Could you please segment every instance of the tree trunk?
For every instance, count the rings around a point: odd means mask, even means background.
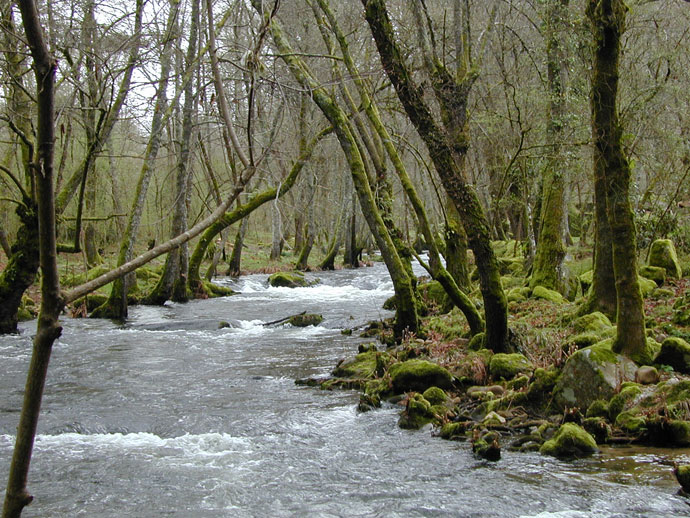
[[[33,498],[27,491],[28,475],[48,366],[54,341],[61,335],[61,329],[58,319],[65,302],[60,294],[55,235],[55,214],[53,176],[54,134],[54,86],[57,63],[51,55],[44,39],[36,5],[30,1],[24,1],[20,4],[25,34],[33,57],[38,109],[36,142],[37,152],[36,161],[32,164],[36,185],[38,208],[40,263],[42,273],[41,286],[42,299],[36,334],[33,341],[33,350],[28,372],[23,402],[7,484],[7,489],[3,507],[3,518],[19,518],[23,509]]]
[[[163,131],[164,122],[168,117],[163,115],[167,104],[167,90],[171,68],[172,54],[172,43],[176,38],[172,36],[165,41],[161,55],[161,69],[157,95],[151,125],[151,130],[137,184],[132,207],[125,231],[120,244],[117,266],[121,266],[132,259],[148,189],[154,170],[154,166],[160,147]],[[120,320],[127,318],[127,302],[128,290],[133,286],[126,282],[126,278],[119,278],[113,282],[112,288],[107,301],[93,311],[91,316],[95,318],[110,318]],[[171,0],[171,5],[166,27],[166,34],[173,35],[176,23],[179,6],[179,0]]]
[[[647,363],[652,360],[647,349],[646,341],[643,302],[638,280],[636,234],[633,215],[629,197],[631,169],[622,147],[622,131],[617,110],[618,72],[621,36],[625,29],[625,19],[627,8],[622,0],[590,0],[587,9],[595,40],[591,100],[595,174],[603,177],[606,195],[606,211],[611,231],[613,267],[617,300],[617,333],[612,350],[641,363]]]
[[[233,277],[239,277],[241,270],[241,261],[242,249],[244,245],[244,240],[248,226],[249,216],[247,214],[241,221],[235,238],[232,252],[228,264],[228,269],[227,274]]]
[[[447,201],[446,205],[445,252],[446,268],[453,278],[459,287],[468,292],[471,286],[469,268],[467,260],[467,236],[459,214],[452,201],[446,195]]]
[[[412,282],[381,217],[376,205],[365,170],[363,160],[357,148],[352,126],[344,113],[322,86],[314,80],[306,65],[292,50],[283,36],[282,30],[275,20],[269,19],[270,29],[281,56],[294,76],[309,92],[312,98],[332,125],[347,161],[363,214],[378,246],[393,282],[397,305],[394,332],[396,340],[401,340],[406,332],[416,333],[418,329],[417,305]],[[253,4],[260,13],[262,8],[259,0],[253,0]]]
[[[531,287],[542,286],[566,294],[568,286],[563,264],[566,253],[565,240],[566,209],[565,196],[566,173],[562,150],[563,133],[565,116],[565,87],[567,64],[561,42],[565,34],[565,19],[569,0],[549,0],[546,5],[546,26],[545,31],[547,58],[548,107],[547,116],[547,135],[549,154],[542,178],[543,189],[539,235],[530,283]]]
[[[281,256],[283,246],[282,223],[282,217],[278,205],[278,201],[276,199],[271,206],[272,241],[270,256],[270,260],[274,261],[278,261]]]
[[[487,347],[495,352],[504,352],[512,349],[508,325],[507,302],[501,283],[498,262],[491,247],[489,228],[486,217],[476,194],[463,177],[463,173],[459,168],[455,158],[466,155],[468,143],[465,133],[458,133],[451,143],[435,122],[418,88],[413,84],[400,50],[393,39],[393,28],[382,0],[361,0],[366,9],[365,15],[373,34],[385,71],[393,84],[407,114],[425,143],[431,158],[446,190],[462,217],[478,267],[481,289],[485,305]],[[438,89],[453,89],[445,93],[452,104],[453,112],[460,112],[466,104],[468,84],[457,85],[446,75],[441,75],[439,70],[439,76],[434,79],[439,82]]]

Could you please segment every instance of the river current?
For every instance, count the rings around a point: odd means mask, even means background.
[[[362,414],[356,413],[357,394],[346,391],[329,392],[293,384],[296,378],[327,375],[339,359],[355,354],[362,339],[339,332],[391,314],[380,307],[393,288],[382,264],[368,268],[318,273],[321,283],[305,289],[268,288],[265,274],[215,281],[239,291],[236,296],[155,307],[134,307],[125,326],[102,320],[63,318],[63,335],[54,347],[29,482],[35,501],[23,512],[25,517],[324,517],[510,517],[612,518],[690,516],[690,500],[675,495],[678,488],[668,461],[690,462],[690,450],[636,449],[607,449],[590,458],[569,463],[535,454],[505,452],[497,464],[474,459],[468,444],[434,438],[430,430],[408,431],[397,428],[398,408],[389,407]],[[4,493],[35,322],[24,325],[20,336],[0,336],[0,483]],[[305,329],[262,324],[303,311],[323,314],[323,324]],[[218,329],[219,321],[228,321],[232,327]]]

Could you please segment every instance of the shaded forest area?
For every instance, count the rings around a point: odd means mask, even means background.
[[[41,315],[35,341],[34,392],[27,391],[4,516],[17,516],[29,499],[24,486],[51,344],[60,335],[59,316],[66,306],[77,316],[126,319],[128,304],[156,304],[231,294],[210,281],[217,274],[239,275],[243,271],[360,267],[363,256],[384,261],[393,281],[395,318],[380,334],[391,347],[401,343],[406,356],[375,357],[374,379],[383,380],[415,350],[453,343],[490,353],[473,358],[476,382],[512,378],[526,369],[489,373],[496,355],[530,357],[530,365],[562,367],[570,356],[592,345],[640,365],[666,366],[666,372],[690,373],[686,284],[690,254],[689,41],[690,9],[685,1],[554,0],[470,2],[354,0],[329,4],[327,0],[274,1],[145,0],[120,4],[90,0],[2,3],[2,86],[0,142],[0,240],[3,250],[0,280],[0,333],[16,333],[19,320]],[[539,306],[543,302],[567,306],[569,317],[535,339],[536,317],[565,311]],[[574,334],[563,331],[572,321],[594,315],[604,324]],[[416,387],[374,387],[364,405],[375,406],[380,395]],[[411,259],[422,261],[433,284],[424,284],[412,274]],[[592,404],[585,395],[581,401],[560,401],[560,409]],[[616,419],[609,419],[630,436],[640,431]],[[549,375],[540,390],[553,389],[556,377]]]

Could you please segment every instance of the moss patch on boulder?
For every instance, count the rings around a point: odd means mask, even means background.
[[[659,286],[663,285],[666,279],[666,269],[661,267],[646,265],[639,267],[639,275],[647,279],[652,280]]]
[[[588,332],[599,334],[612,328],[613,325],[607,316],[600,312],[595,312],[581,316],[572,322],[572,326],[576,333],[590,333]]]
[[[449,371],[440,365],[424,360],[414,359],[392,365],[389,370],[393,389],[395,393],[402,393],[412,391],[422,392],[431,387],[437,387],[446,390],[452,388],[453,377]]]
[[[496,379],[503,379],[508,380],[512,379],[519,374],[530,374],[534,370],[534,366],[524,355],[517,353],[508,354],[504,353],[493,354],[489,363],[489,371],[492,377]]]
[[[568,359],[557,382],[553,392],[556,408],[577,407],[584,409],[598,399],[610,400],[614,395],[621,381],[633,381],[637,367],[633,361],[615,353],[610,348],[610,340],[577,351]]]
[[[661,349],[654,359],[654,363],[671,366],[675,370],[686,374],[690,374],[690,344],[681,338],[677,337],[667,337],[661,345]]]
[[[658,239],[652,243],[649,258],[649,265],[652,266],[661,267],[665,269],[667,276],[678,279],[682,277],[682,270],[679,263],[674,245],[672,241],[668,239]]]
[[[298,271],[294,271],[292,272],[277,272],[269,276],[268,281],[269,285],[273,287],[287,287],[289,288],[306,287],[312,284],[306,280],[303,273]]]
[[[579,426],[573,423],[566,423],[561,426],[552,439],[545,442],[540,449],[540,453],[561,458],[583,457],[598,452],[597,444],[594,438],[585,430]]]
[[[422,299],[429,308],[433,308],[435,313],[443,314],[447,313],[453,309],[454,305],[442,286],[438,281],[432,281],[418,285],[418,290]]]
[[[537,286],[532,290],[531,297],[534,298],[547,300],[554,303],[564,303],[565,301],[564,297],[558,292],[554,290],[551,290],[542,286]]]

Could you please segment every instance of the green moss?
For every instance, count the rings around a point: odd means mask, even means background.
[[[437,387],[430,387],[423,393],[423,397],[433,405],[440,405],[444,403],[448,400],[448,396],[443,390]]]
[[[472,447],[474,455],[480,458],[483,458],[490,461],[496,461],[500,460],[501,453],[499,439],[500,441],[500,435],[494,431],[490,431],[483,434],[472,442]]]
[[[642,394],[642,391],[639,385],[633,383],[633,384],[626,386],[609,401],[609,417],[611,422],[615,422],[618,415],[625,409],[631,407],[636,398]]]
[[[524,375],[517,377],[512,380],[507,384],[507,388],[514,390],[519,390],[529,385],[530,379],[527,375]]]
[[[690,493],[690,465],[680,465],[675,468],[674,473],[684,492]]]
[[[465,422],[457,422],[445,423],[442,427],[439,435],[441,438],[449,440],[465,439],[465,434],[469,425],[473,422],[467,421]]]
[[[591,286],[593,281],[593,270],[589,270],[578,277],[582,290],[583,294],[586,294]]]
[[[373,378],[376,372],[377,360],[377,351],[370,351],[358,354],[353,359],[344,362],[333,370],[332,375],[336,377],[345,378]]]
[[[298,271],[294,271],[292,272],[277,272],[269,276],[268,281],[270,286],[277,287],[285,287],[292,288],[309,286],[310,284],[305,278],[303,273]]]
[[[508,380],[513,379],[516,375],[526,373],[531,373],[534,367],[528,359],[524,355],[517,353],[508,354],[504,353],[499,353],[492,356],[489,365],[490,375],[496,379],[504,379]]]
[[[558,303],[563,303],[566,301],[561,294],[557,291],[548,289],[542,286],[536,286],[532,291],[532,298],[542,299],[547,300],[551,302]]]
[[[565,423],[558,430],[553,439],[546,441],[539,450],[542,454],[564,458],[573,457],[578,457],[590,455],[598,451],[597,444],[594,438],[581,427],[573,423]]]
[[[452,388],[452,384],[453,378],[449,371],[437,364],[424,360],[414,359],[392,365],[389,370],[393,389],[396,393],[401,393],[411,391],[425,391],[427,388],[435,386],[445,390]]]
[[[639,274],[643,277],[647,279],[652,280],[659,286],[663,285],[665,281],[666,277],[666,272],[665,268],[653,266],[646,265],[639,268]]]
[[[631,411],[623,411],[615,418],[615,426],[619,428],[626,433],[633,435],[641,435],[647,432],[646,424],[646,420],[644,417],[637,415]]]
[[[671,298],[675,296],[675,294],[672,290],[664,288],[657,288],[652,292],[651,297],[655,299],[667,299]]]
[[[670,365],[675,370],[686,374],[690,374],[690,344],[681,338],[677,337],[667,337],[662,344],[659,352],[654,359],[654,363],[666,365]]]
[[[573,329],[578,333],[595,333],[599,334],[612,328],[612,324],[607,316],[600,312],[589,313],[574,320],[572,324]]]
[[[643,298],[649,297],[657,288],[657,283],[649,279],[642,277],[638,277],[638,281],[641,293]]]
[[[609,405],[607,401],[600,399],[593,401],[586,411],[586,418],[608,418],[609,414]]]
[[[534,403],[541,402],[549,398],[558,378],[559,372],[557,369],[553,368],[546,370],[542,368],[537,368],[534,372],[533,378],[534,378],[527,391],[527,396],[528,400]]]
[[[679,420],[671,420],[668,424],[668,430],[674,445],[676,446],[685,447],[690,446],[690,422]]]
[[[514,288],[507,291],[506,297],[508,302],[523,302],[528,299],[530,289],[527,289],[528,293],[526,296],[524,292],[526,290],[523,288]]]
[[[435,418],[435,414],[433,413],[431,404],[420,394],[416,393],[412,397],[408,399],[406,409],[402,414],[397,425],[404,429],[417,429],[421,428],[430,422]]]
[[[682,271],[677,256],[675,248],[672,241],[668,239],[660,239],[653,242],[649,254],[649,265],[665,268],[667,276],[674,278],[682,278]]]

